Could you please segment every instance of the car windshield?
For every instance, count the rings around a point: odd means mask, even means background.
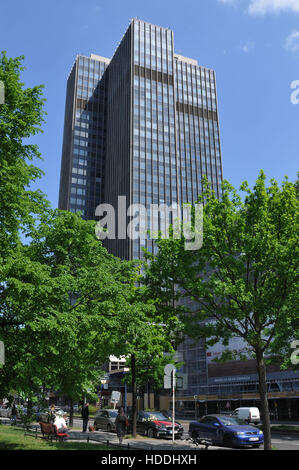
[[[108,412],[110,418],[111,417],[116,417],[118,413],[118,412],[113,410]]]
[[[156,420],[169,421],[169,417],[168,419],[163,413],[157,412],[153,412],[149,413],[145,413],[145,418],[149,420]]]
[[[246,424],[245,422],[238,418],[229,416],[220,416],[222,417],[218,417],[218,419],[221,423],[222,424],[226,426],[238,425],[242,425]]]

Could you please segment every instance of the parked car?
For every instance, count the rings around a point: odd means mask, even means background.
[[[50,418],[50,407],[49,409],[42,411],[39,414],[39,420],[43,422],[48,422]],[[55,414],[59,414],[57,413],[61,411],[64,413],[66,413],[60,408],[55,406]],[[67,426],[68,424],[68,418],[64,415]]]
[[[4,417],[6,418],[11,417],[11,413],[12,409],[8,405],[4,405],[0,407],[0,417]]]
[[[102,429],[103,429],[109,432],[117,430],[115,428],[115,422],[118,412],[117,410],[111,409],[107,409],[105,410],[98,410],[96,413],[94,420],[94,424],[95,430]]]
[[[145,411],[138,411],[137,414],[137,420],[136,425],[138,434],[142,434],[147,436],[151,438],[168,437],[172,437],[172,433],[173,431],[171,418],[165,416],[162,412],[158,411],[147,412]],[[184,430],[183,426],[179,423],[175,421],[175,430],[174,428],[175,437],[182,438]],[[132,416],[129,416],[129,429],[132,430]]]
[[[260,421],[260,413],[258,408],[254,407],[241,407],[234,410],[231,415],[240,419],[248,423],[259,423]]]
[[[69,412],[70,410],[70,406],[68,405],[62,405],[64,406],[60,406],[60,409],[64,411],[65,412]]]
[[[204,438],[211,439],[213,445],[223,445],[227,447],[252,446],[258,448],[264,441],[264,437],[263,432],[256,427],[248,424],[236,417],[224,415],[208,415],[201,418],[200,421],[191,422],[189,425],[189,436],[193,438],[199,437]]]

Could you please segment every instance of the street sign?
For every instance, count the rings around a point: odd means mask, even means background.
[[[167,364],[164,369],[164,372],[166,376],[171,376],[172,371],[176,368],[175,367],[173,364]]]
[[[175,366],[172,364],[167,364],[164,369],[164,388],[167,389],[171,389],[173,385],[175,386],[175,376],[173,373],[174,369],[175,371]],[[174,380],[174,383],[173,382]]]
[[[167,389],[171,389],[172,381],[171,377],[164,375],[164,388]]]
[[[5,363],[5,347],[3,342],[1,340],[0,343],[0,365],[4,365]]]
[[[120,399],[121,393],[117,391],[112,391],[111,398],[110,402],[111,401],[113,403],[118,403]]]

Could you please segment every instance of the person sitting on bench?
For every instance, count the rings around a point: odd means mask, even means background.
[[[58,412],[55,419],[54,424],[56,426],[59,433],[65,433],[68,431],[65,420],[63,416],[63,412],[62,411],[58,411]]]

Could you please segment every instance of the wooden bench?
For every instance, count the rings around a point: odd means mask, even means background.
[[[43,436],[47,436],[47,438],[51,439],[52,441],[53,437],[56,439],[63,440],[70,435],[66,434],[68,433],[64,433],[58,432],[57,426],[55,424],[43,422],[39,422],[41,428],[41,432]]]

